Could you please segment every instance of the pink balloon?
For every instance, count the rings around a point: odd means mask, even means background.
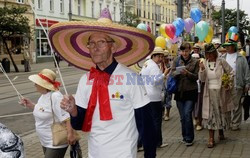
[[[151,34],[151,29],[149,25],[147,25],[147,32],[150,32]]]
[[[176,29],[174,25],[172,24],[166,24],[165,29],[165,31],[169,38],[173,39],[175,35]]]
[[[171,39],[172,44],[174,44],[178,42],[179,40],[180,39],[176,36],[175,35],[173,39]]]
[[[190,18],[188,18],[184,20],[185,25],[185,29],[187,33],[189,33],[194,25],[194,21]]]

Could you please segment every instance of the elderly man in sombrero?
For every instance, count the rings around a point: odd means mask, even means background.
[[[240,99],[243,94],[243,93],[248,91],[250,86],[250,74],[248,64],[246,58],[241,55],[241,54],[237,52],[237,46],[238,34],[231,33],[229,32],[226,37],[227,38],[227,42],[221,45],[226,48],[227,52],[227,53],[222,55],[223,58],[225,58],[229,65],[233,68],[234,72],[234,85],[235,89],[233,89],[232,94],[233,101],[235,108],[233,112],[232,118],[231,121],[231,128],[233,131],[241,129],[240,128],[240,127],[242,119],[242,104],[240,103]]]
[[[83,75],[80,80],[75,97],[69,96],[65,96],[61,103],[61,107],[70,113],[72,127],[78,130],[89,132],[88,141],[88,158],[136,158],[137,148],[138,132],[142,133],[145,156],[151,158],[156,157],[156,141],[149,104],[149,99],[144,87],[141,83],[140,77],[134,72],[126,67],[134,64],[143,59],[151,53],[154,48],[154,39],[152,35],[145,31],[134,28],[112,23],[110,14],[108,9],[104,9],[101,14],[101,18],[97,21],[67,22],[57,24],[52,26],[50,30],[49,35],[53,47],[66,61],[75,66],[85,70],[90,70],[90,72]]]

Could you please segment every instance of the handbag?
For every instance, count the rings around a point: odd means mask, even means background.
[[[82,153],[81,148],[78,140],[74,145],[71,145],[70,150],[70,158],[82,158]]]
[[[24,65],[25,64],[25,60],[21,60],[21,65]]]
[[[64,122],[60,123],[62,122],[55,122],[55,120],[52,104],[52,94],[51,97],[51,107],[53,119],[53,124],[51,125],[52,137],[53,142],[53,146],[57,146],[67,144],[68,142],[67,136],[67,132],[66,123]],[[77,141],[80,140],[80,136],[74,129],[73,131]]]
[[[169,76],[166,83],[165,88],[166,86],[166,91],[170,94],[175,93],[177,90],[177,85],[178,87],[177,82],[177,80],[171,75],[169,75]],[[180,66],[179,65],[180,58],[179,56],[176,63],[176,67]]]

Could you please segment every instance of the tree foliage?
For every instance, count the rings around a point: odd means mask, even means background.
[[[245,12],[240,10],[239,13],[239,32],[241,40],[241,42],[243,38],[244,40],[244,36],[248,34],[246,33],[250,31],[250,23],[249,18],[248,18],[246,13]],[[225,9],[225,32],[227,32],[230,27],[233,26],[237,26],[237,11],[234,9]],[[221,10],[217,12],[216,11],[212,13],[212,18],[215,23],[220,27],[222,27],[222,17]]]
[[[7,43],[6,41],[12,37],[19,36],[24,36],[29,38],[30,36],[30,32],[29,19],[23,15],[26,13],[27,9],[26,7],[17,7],[13,6],[9,8],[7,7],[0,8],[0,37],[2,40],[5,46],[10,57],[14,67],[17,73],[19,71],[14,61],[7,45]]]
[[[130,12],[125,12],[124,24],[129,25],[127,26],[137,27],[138,23],[139,25],[140,20],[138,16]]]

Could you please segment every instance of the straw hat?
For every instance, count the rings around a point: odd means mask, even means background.
[[[169,51],[168,50],[164,50],[164,56],[169,56]]]
[[[101,13],[100,18],[96,21],[80,21],[62,22],[52,25],[49,31],[49,37],[51,41],[54,50],[59,53],[62,58],[73,65],[84,70],[88,70],[95,65],[92,61],[87,45],[89,37],[94,33],[105,33],[114,40],[117,46],[118,46],[116,52],[113,52],[113,55],[117,61],[125,65],[129,66],[134,64],[146,58],[153,50],[155,46],[154,39],[155,39],[153,35],[147,31],[136,28],[118,24],[112,23],[111,16],[109,11],[106,7]]]
[[[155,54],[163,54],[164,55],[165,54],[163,49],[160,47],[155,47],[152,53],[151,52],[151,56]]]
[[[193,47],[193,49],[201,49],[201,47],[196,43]]]
[[[200,55],[196,53],[193,53],[191,56],[194,58],[199,59],[200,57]]]
[[[215,44],[221,44],[221,42],[219,38],[214,38],[213,40],[212,38],[212,43]]]
[[[48,69],[43,69],[40,73],[32,75],[29,76],[28,79],[33,82],[37,84],[42,87],[52,91],[56,91],[59,90],[60,82],[55,81],[56,77],[56,75],[52,70]]]

